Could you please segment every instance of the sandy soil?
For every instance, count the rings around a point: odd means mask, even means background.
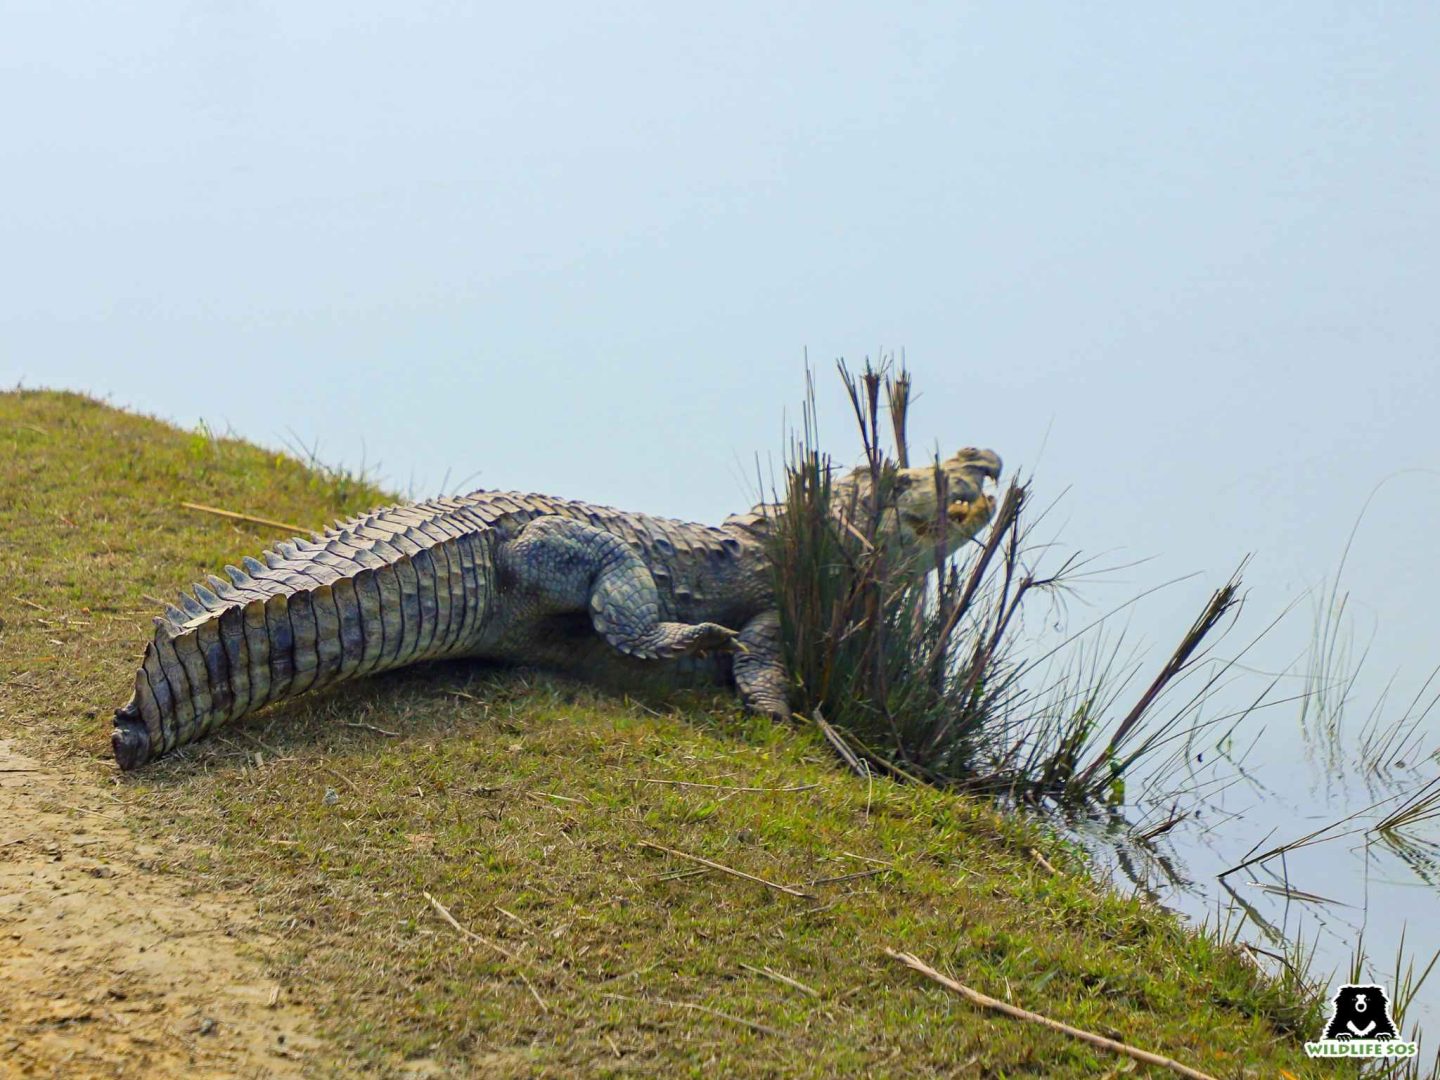
[[[182,881],[151,868],[160,850],[138,843],[120,821],[118,807],[100,790],[48,770],[0,740],[0,1077],[300,1077],[305,1059],[318,1048],[310,1016],[241,947],[261,935],[254,911],[232,902],[187,892]]]

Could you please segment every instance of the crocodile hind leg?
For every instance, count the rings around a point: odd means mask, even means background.
[[[737,633],[715,623],[694,624],[660,621],[660,596],[651,572],[632,547],[614,534],[568,517],[544,516],[530,521],[516,538],[501,545],[496,557],[505,585],[514,590],[528,614],[540,616],[588,610],[594,628],[609,645],[621,653],[643,659],[665,659],[733,647]]]
[[[785,668],[780,633],[779,613],[773,609],[754,617],[742,628],[733,662],[734,678],[743,704],[751,710],[780,719],[790,719],[791,713],[788,697],[788,674]]]

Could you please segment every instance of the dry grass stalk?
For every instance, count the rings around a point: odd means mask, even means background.
[[[421,891],[423,895],[441,917],[467,940],[477,942],[494,951],[518,966],[523,964],[522,960],[513,953],[497,943],[462,926],[453,916],[443,904],[427,891]],[[519,976],[544,1013],[550,1012],[548,1005],[523,970],[516,970]]]
[[[694,1003],[655,998],[644,998],[612,993],[602,995],[607,998],[643,1004],[652,1004],[701,1012],[745,1027],[763,1034],[774,1036],[783,1035],[779,1030],[710,1007]]]
[[[925,665],[926,672],[934,672],[947,653],[949,644],[961,618],[970,610],[992,560],[1004,541],[1010,540],[1012,553],[1018,551],[1018,530],[1021,511],[1028,497],[1028,487],[1012,480],[989,526],[989,532],[979,555],[972,566],[964,588],[957,600],[953,602],[941,627],[933,650]],[[984,666],[974,667],[973,677],[984,671]],[[997,635],[1001,628],[997,625]]]
[[[957,993],[979,1007],[999,1012],[1010,1017],[1043,1026],[1102,1049],[1126,1056],[1142,1063],[1168,1069],[1191,1080],[1217,1080],[1213,1076],[1182,1064],[1171,1059],[1061,1022],[990,997],[943,975],[913,955],[886,948],[885,953],[937,983]]]
[[[738,878],[761,884],[775,890],[798,898],[811,899],[810,895],[802,891],[770,881],[702,857],[643,840],[639,846],[648,848],[698,863],[704,866]]]
[[[896,450],[897,462],[901,468],[908,468],[909,464],[907,427],[908,421],[908,412],[912,391],[912,380],[906,368],[902,365],[896,376],[886,382],[886,393],[888,410],[892,423],[892,433]]]
[[[708,789],[742,793],[759,793],[766,792],[787,793],[811,790],[821,786],[815,783],[777,787],[738,786],[701,782],[695,782],[637,777],[628,777],[631,782]]]
[[[482,944],[515,963],[521,963],[520,958],[502,946],[472,931],[460,924],[442,903],[427,891],[421,891],[423,895],[445,922],[466,938]]]
[[[1410,825],[1415,825],[1440,816],[1440,777],[1430,781],[1412,795],[1399,807],[1388,815],[1375,826],[1375,830],[1381,832],[1391,831]]]
[[[816,708],[812,715],[812,719],[826,740],[846,766],[863,778],[869,778],[870,772],[866,764],[862,762],[835,728],[825,720],[820,710]]]
[[[869,863],[889,869],[895,869],[896,865],[894,862],[877,859],[867,856],[847,851],[841,851],[839,854],[843,857],[850,858]]]
[[[284,530],[297,534],[306,534],[312,531],[300,526],[204,505],[181,501],[179,505],[185,508],[248,523]]]
[[[381,728],[371,724],[360,722],[343,722],[343,726],[359,729],[368,730],[387,737],[399,737],[401,733]]]
[[[1138,843],[1145,843],[1165,834],[1190,817],[1192,812],[1174,813],[1165,821],[1155,826],[1135,834],[1133,839]]]
[[[739,967],[800,991],[806,994],[817,998],[821,996],[819,991],[791,977],[764,966],[755,966],[737,961]]]
[[[805,882],[807,886],[812,886],[827,884],[835,884],[847,881],[861,879],[879,875],[888,872],[886,868],[878,868],[816,879]]]
[[[346,785],[353,791],[357,793],[361,793],[361,789],[348,777],[334,768],[322,765],[321,769]],[[279,756],[278,753],[272,750],[271,752]]]
[[[1188,667],[1195,652],[1208,635],[1239,602],[1240,574],[1244,567],[1243,563],[1227,583],[1215,592],[1204,610],[1182,639],[1161,671],[1115,730],[1104,753],[1096,757],[1080,776],[1079,783],[1088,785],[1103,765],[1113,760],[1115,753],[1169,683]]]
[[[918,784],[924,782],[922,778],[902,768],[884,756],[873,752],[863,745],[852,746],[834,725],[828,723],[818,708],[812,713],[812,718],[827,740],[844,762],[863,778],[872,780],[877,773],[898,781]]]

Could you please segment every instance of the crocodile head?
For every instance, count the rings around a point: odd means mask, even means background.
[[[939,464],[945,478],[947,537],[948,553],[952,553],[986,526],[996,507],[995,499],[990,492],[1002,471],[1000,456],[987,449],[965,448]],[[881,532],[898,540],[901,546],[927,558],[933,556],[935,537],[941,519],[934,464],[896,470],[891,503],[882,515]],[[840,520],[863,510],[870,495],[871,485],[869,470],[862,467],[833,480],[831,504]],[[780,504],[761,503],[748,512],[729,516],[724,525],[758,539],[769,538],[774,522],[783,509]]]
[[[950,553],[978,533],[990,519],[995,509],[995,498],[986,488],[993,488],[1002,470],[1001,458],[991,450],[973,448],[964,448],[938,465],[945,478],[945,505],[942,514],[948,523],[946,540]],[[907,548],[932,550],[942,516],[934,463],[897,470],[893,492],[893,513],[884,514],[883,529]],[[836,487],[852,487],[861,507],[870,494],[870,478],[867,470],[860,468],[838,483]]]

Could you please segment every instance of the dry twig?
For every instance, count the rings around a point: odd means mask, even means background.
[[[935,982],[957,993],[979,1007],[1000,1012],[1013,1018],[1037,1024],[1100,1048],[1129,1057],[1140,1062],[1168,1069],[1191,1080],[1216,1080],[1216,1078],[1168,1058],[1058,1021],[990,997],[943,975],[913,955],[886,948],[885,953]]]
[[[1039,866],[1052,876],[1064,876],[1057,868],[1053,866],[1039,850],[1035,848],[1030,848],[1030,853]]]

